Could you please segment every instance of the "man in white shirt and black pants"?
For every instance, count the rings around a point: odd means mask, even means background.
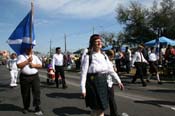
[[[67,87],[65,80],[64,67],[64,63],[65,61],[64,56],[61,52],[61,48],[59,47],[56,48],[56,52],[53,56],[52,61],[52,69],[53,67],[55,74],[55,79],[57,89],[59,86],[58,80],[59,74],[61,76],[62,80],[62,88],[64,89],[68,88]]]
[[[133,57],[132,64],[133,67],[135,64],[136,69],[136,73],[132,80],[132,83],[135,83],[136,79],[139,78],[140,78],[141,82],[142,82],[142,86],[145,87],[146,85],[146,84],[144,80],[144,76],[143,72],[144,74],[143,70],[145,69],[142,69],[147,67],[144,67],[144,63],[149,64],[148,62],[144,57],[142,53],[142,51],[144,47],[141,45],[140,46],[139,44],[138,49],[135,53]]]
[[[37,56],[32,53],[32,50],[33,46],[31,45],[29,45],[24,48],[23,47],[24,51],[21,55],[18,56],[17,65],[21,70],[20,76],[19,79],[20,79],[21,91],[23,102],[24,107],[23,112],[24,114],[30,111],[29,109],[30,105],[30,94],[32,90],[33,100],[33,105],[35,108],[35,114],[38,115],[43,115],[43,114],[40,107],[40,80],[38,72],[38,68],[42,68],[42,63]]]

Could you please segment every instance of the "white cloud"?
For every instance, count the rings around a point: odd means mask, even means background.
[[[36,19],[35,22],[36,25],[41,25],[50,23],[48,20],[44,19]]]
[[[154,0],[139,0],[140,3],[146,7],[148,7],[148,8],[153,6],[153,4]],[[158,4],[163,0],[155,0]]]
[[[36,2],[35,0],[35,5],[36,5],[40,8],[47,11],[56,11],[60,9],[61,7],[66,6],[66,4],[72,1],[73,0],[37,0]]]
[[[35,3],[35,7],[37,7],[48,13],[56,14],[56,15],[60,14],[67,15],[75,17],[88,18],[92,18],[106,15],[112,13],[116,7],[118,2],[122,1],[124,0],[35,0],[34,3]],[[26,0],[25,0],[24,1],[20,1],[20,3],[25,4],[30,2]]]
[[[116,0],[78,0],[80,1],[75,1],[70,4],[67,4],[67,5],[60,8],[61,13],[69,15],[82,17],[89,18],[97,17],[106,15],[111,13],[114,12],[115,6],[116,8],[116,2],[117,4]]]
[[[3,28],[8,26],[12,26],[12,24],[5,22],[0,22],[0,27],[3,31]]]
[[[130,2],[131,1],[135,1],[133,0],[38,0],[34,0],[35,6],[35,7],[39,8],[48,13],[51,14],[57,15],[62,14],[66,16],[78,17],[85,18],[92,18],[96,17],[103,16],[113,13],[118,4],[123,4],[124,6],[129,4]],[[152,4],[153,0],[145,0],[144,3],[142,0],[134,0],[137,1],[141,3],[141,4],[143,3],[144,5],[149,6]],[[25,4],[30,2],[30,0],[25,0],[21,1],[19,2]]]

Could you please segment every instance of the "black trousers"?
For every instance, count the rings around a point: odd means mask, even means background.
[[[114,88],[112,85],[111,89],[109,86],[108,89],[109,100],[110,112],[110,116],[120,116],[118,114],[117,105],[115,99],[114,92]]]
[[[141,81],[143,86],[147,83],[144,82],[144,68],[147,68],[142,64],[144,63],[138,62],[136,64],[135,62],[136,72],[136,73],[134,77],[133,78],[132,83],[134,83],[138,77],[139,78],[140,78]]]
[[[28,109],[30,106],[31,97],[30,99],[31,94],[31,90],[32,91],[33,97],[33,106],[38,107],[39,107],[40,103],[40,81],[38,73],[33,75],[26,75],[21,73],[20,76],[20,80],[21,92],[23,103],[24,109]]]
[[[125,61],[126,68],[126,72],[129,73],[130,71],[130,63],[131,65],[130,61]]]
[[[117,70],[117,72],[120,72],[121,70],[121,59],[116,59],[115,62]]]
[[[59,75],[61,76],[62,80],[62,86],[64,87],[66,84],[65,80],[64,67],[62,66],[55,66],[55,71],[56,69],[55,74],[55,80],[57,88],[59,85],[58,79]]]

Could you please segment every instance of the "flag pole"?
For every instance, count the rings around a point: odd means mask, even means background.
[[[32,29],[34,29],[32,28],[33,27],[33,16],[34,16],[34,3],[33,3],[33,0],[31,1],[31,24],[30,24],[30,43],[31,43],[31,45],[32,45],[32,39],[34,39],[32,38],[32,31],[33,31]],[[32,47],[32,46],[31,46]]]

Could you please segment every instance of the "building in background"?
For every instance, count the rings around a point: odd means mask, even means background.
[[[6,50],[0,50],[0,65],[6,65],[7,61],[9,57],[9,52]]]

